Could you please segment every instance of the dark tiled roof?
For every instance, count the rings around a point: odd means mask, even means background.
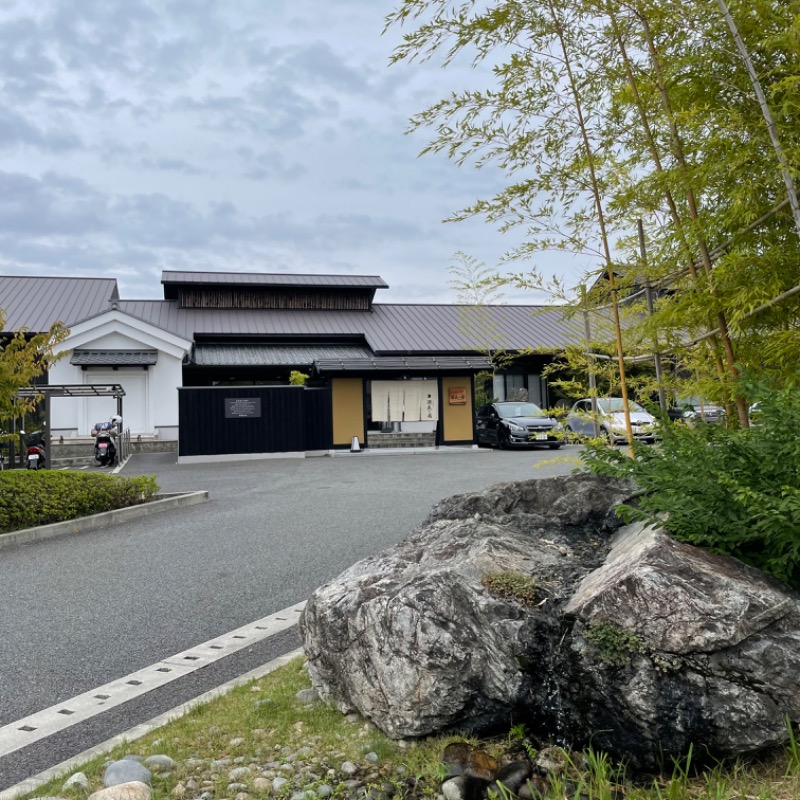
[[[532,348],[546,352],[556,352],[583,339],[583,326],[578,319],[569,319],[562,308],[551,306],[479,306],[374,304],[371,311],[337,311],[180,309],[171,301],[120,301],[120,310],[187,339],[192,339],[195,335],[216,336],[310,337],[363,336],[375,355],[481,352],[500,349],[514,351]]]
[[[329,359],[319,360],[314,364],[319,373],[336,372],[355,372],[400,371],[407,372],[422,371],[426,372],[446,370],[482,370],[491,369],[492,365],[488,358],[481,356],[393,356],[344,360]]]
[[[319,359],[335,359],[348,360],[369,358],[372,354],[368,348],[344,345],[276,345],[254,344],[250,345],[232,344],[227,345],[213,344],[197,344],[194,349],[192,363],[199,366],[310,366]]]
[[[118,298],[116,279],[98,278],[79,278],[0,276],[0,311],[5,311],[6,318],[2,330],[15,331],[23,327],[35,332],[47,331],[56,321],[70,325],[108,310],[112,301]]]
[[[157,364],[158,350],[96,350],[74,349],[70,359],[71,364],[81,366],[148,366]]]
[[[360,288],[389,288],[380,276],[332,275],[264,273],[204,272],[178,271],[163,271],[161,283],[165,285],[196,285],[200,284],[213,285],[307,287]]]
[[[374,304],[370,311],[223,309],[180,309],[174,300],[119,300],[119,310],[185,339],[224,337],[303,339],[318,345],[326,340],[358,339],[367,343],[372,355],[452,355],[500,350],[517,351],[529,348],[551,354],[583,340],[583,326],[579,318],[570,319],[564,308],[552,306],[483,306]],[[0,277],[0,307],[8,310],[7,331],[23,326],[35,331],[47,330],[56,320],[70,325],[107,311],[118,295],[115,279]],[[362,280],[373,286],[379,278],[352,276],[254,276],[259,279],[274,277],[284,280],[314,278],[329,286]],[[168,273],[164,275],[184,275],[197,277],[198,273]],[[246,277],[235,273],[223,273],[231,279]],[[199,273],[217,278],[221,273]]]

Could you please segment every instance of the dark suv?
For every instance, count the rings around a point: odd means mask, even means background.
[[[513,446],[546,446],[556,451],[563,443],[563,429],[559,422],[551,417],[534,403],[528,402],[507,401],[489,404],[479,408],[476,417],[476,438],[478,446],[495,446],[502,449]]]
[[[727,419],[726,409],[722,406],[707,402],[697,397],[689,397],[677,400],[675,405],[668,410],[669,419],[682,420],[691,425],[699,421],[711,424],[718,423],[725,423]]]

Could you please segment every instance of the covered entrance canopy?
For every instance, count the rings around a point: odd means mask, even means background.
[[[46,385],[25,387],[17,391],[15,396],[19,398],[30,398],[43,397],[45,402],[45,418],[44,425],[47,432],[46,441],[49,441],[49,432],[51,428],[51,399],[55,397],[72,398],[101,397],[114,397],[117,401],[117,413],[121,418],[123,414],[123,398],[125,394],[124,388],[118,384],[66,384],[64,385]],[[45,446],[45,454],[46,466],[50,468],[50,448]]]

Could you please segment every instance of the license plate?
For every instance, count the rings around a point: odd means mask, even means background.
[[[108,445],[107,443],[101,443],[98,445],[99,449],[107,449]]]
[[[37,454],[32,454],[29,456],[29,460],[36,461],[39,459],[39,455]]]
[[[548,434],[544,432],[539,433],[535,434],[535,440],[547,440],[548,436]]]

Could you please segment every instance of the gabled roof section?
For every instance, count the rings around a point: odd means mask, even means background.
[[[25,327],[33,332],[47,331],[57,321],[69,326],[107,310],[112,302],[120,298],[116,279],[106,278],[72,278],[56,277],[0,276],[0,310],[4,310],[6,318],[2,330],[9,332]]]
[[[139,344],[136,350],[154,349],[172,356],[182,358],[192,347],[192,334],[187,338],[182,337],[166,327],[127,313],[121,307],[123,302],[115,302],[112,308],[72,326],[68,337],[56,347],[56,352],[79,349],[92,350],[103,350],[103,346],[94,344],[102,337],[114,333],[119,334]]]

